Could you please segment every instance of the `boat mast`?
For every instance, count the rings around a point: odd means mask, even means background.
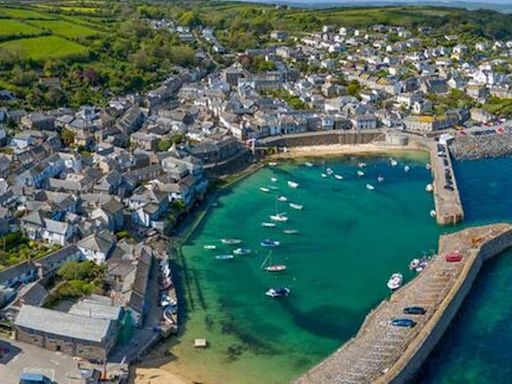
[[[268,255],[263,262],[260,267],[260,269],[263,269],[265,265],[272,255],[272,250],[271,252],[270,250]]]

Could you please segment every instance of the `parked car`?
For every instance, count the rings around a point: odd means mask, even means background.
[[[426,313],[426,309],[422,308],[424,307],[414,306],[410,306],[412,307],[407,307],[403,309],[403,313],[405,314],[414,315],[422,315]]]
[[[393,319],[391,322],[392,325],[396,327],[404,327],[413,328],[416,324],[416,322],[410,319],[402,318],[398,318],[400,319]]]

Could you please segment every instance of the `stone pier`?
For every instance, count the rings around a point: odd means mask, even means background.
[[[367,316],[357,335],[324,361],[295,381],[296,384],[329,384],[386,383],[401,384],[409,382],[437,343],[450,323],[470,289],[484,261],[512,246],[512,224],[498,224],[471,228],[453,234],[440,236],[438,255],[431,259],[426,269],[408,284],[393,294],[388,301],[384,301]],[[412,328],[393,327],[389,321],[396,318],[410,318],[418,323]],[[409,306],[421,306],[427,310],[425,315],[404,315],[402,309]],[[447,262],[445,256],[453,252],[459,252],[463,257],[461,262]]]

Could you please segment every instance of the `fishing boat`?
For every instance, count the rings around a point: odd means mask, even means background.
[[[299,187],[299,183],[291,181],[288,181],[287,183],[290,188],[297,188]]]
[[[214,250],[216,249],[216,245],[204,245],[203,248],[207,250]]]
[[[303,205],[298,204],[294,203],[290,203],[289,206],[294,209],[298,210],[302,210],[303,209]]]
[[[286,297],[289,295],[290,291],[290,289],[286,288],[270,288],[265,294],[268,296],[273,298]]]
[[[287,197],[283,196],[279,196],[278,199],[279,202],[286,202],[288,200]]]
[[[357,165],[358,168],[363,168],[367,166],[367,164],[363,162],[359,162]]]
[[[313,167],[313,163],[309,162],[305,162],[305,166],[309,167]]]
[[[260,268],[261,268],[268,272],[278,272],[283,271],[287,269],[286,265],[275,265],[271,264],[272,252],[270,251],[268,256],[265,259],[262,264]]]
[[[225,238],[221,239],[221,241],[223,244],[230,245],[236,245],[242,243],[242,240],[238,239],[234,239]]]
[[[276,247],[280,245],[280,243],[279,241],[268,239],[264,239],[260,244],[261,246],[266,247]]]
[[[298,230],[294,229],[286,229],[282,231],[286,234],[298,234],[299,232]]]
[[[431,170],[432,167],[430,163],[428,163],[427,162],[426,167],[427,170]]]
[[[435,218],[436,216],[436,211],[433,209],[429,211],[431,212],[429,213],[432,218]]]
[[[272,221],[281,222],[286,222],[288,221],[288,217],[282,214],[276,214],[274,215],[270,215],[269,217]]]
[[[233,251],[234,256],[235,255],[247,255],[251,253],[251,250],[247,248],[238,248]]]
[[[357,172],[357,176],[359,177],[363,177],[365,175],[363,171],[358,170]]]
[[[325,173],[321,173],[321,177],[323,178],[327,178],[329,176]]]
[[[374,190],[375,188],[374,186],[370,184],[366,184],[366,188],[369,190]]]
[[[398,289],[402,285],[403,277],[400,273],[393,273],[390,279],[388,280],[387,285],[389,289],[394,290]]]
[[[396,167],[398,164],[399,163],[395,160],[391,158],[390,161],[390,163],[392,167]]]
[[[338,180],[343,180],[343,176],[336,174],[334,174],[334,178]]]
[[[277,178],[273,177],[271,177],[271,181],[273,182],[277,182]]]
[[[276,227],[276,223],[268,222],[264,222],[260,225],[263,227],[267,227],[269,228]]]
[[[428,192],[433,192],[433,188],[434,189],[432,184],[427,184],[425,188],[425,191]]]
[[[404,170],[405,172],[409,172],[410,168],[407,164],[405,167],[404,165]]]
[[[267,193],[270,192],[270,189],[265,187],[260,187],[260,189],[259,187],[260,191]]]
[[[230,260],[234,259],[234,255],[230,254],[225,254],[227,255],[217,255],[216,254],[215,259],[220,260]]]
[[[330,168],[326,168],[326,171],[327,175],[332,175],[334,173],[332,169]]]
[[[384,181],[384,177],[380,175],[377,177],[377,181],[380,183],[382,183]]]
[[[277,164],[277,162],[270,162],[267,164],[271,167],[275,167]]]

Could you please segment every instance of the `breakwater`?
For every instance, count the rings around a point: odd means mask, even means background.
[[[437,343],[453,318],[476,278],[484,261],[512,246],[512,226],[508,224],[497,224],[480,227],[470,228],[453,234],[441,236],[439,242],[438,256],[433,258],[426,269],[414,280],[392,295],[388,301],[384,301],[368,315],[356,336],[328,358],[297,380],[295,384],[330,383],[385,383],[402,384],[411,379]],[[391,318],[412,318],[418,323],[412,328],[393,327],[390,323]],[[427,310],[426,315],[414,316],[405,316],[402,308],[413,305],[422,306]],[[463,256],[460,262],[447,262],[444,256],[455,251]]]
[[[450,151],[454,158],[458,160],[464,160],[499,157],[512,155],[512,134],[504,133],[505,134],[469,135],[457,137],[450,146]]]

